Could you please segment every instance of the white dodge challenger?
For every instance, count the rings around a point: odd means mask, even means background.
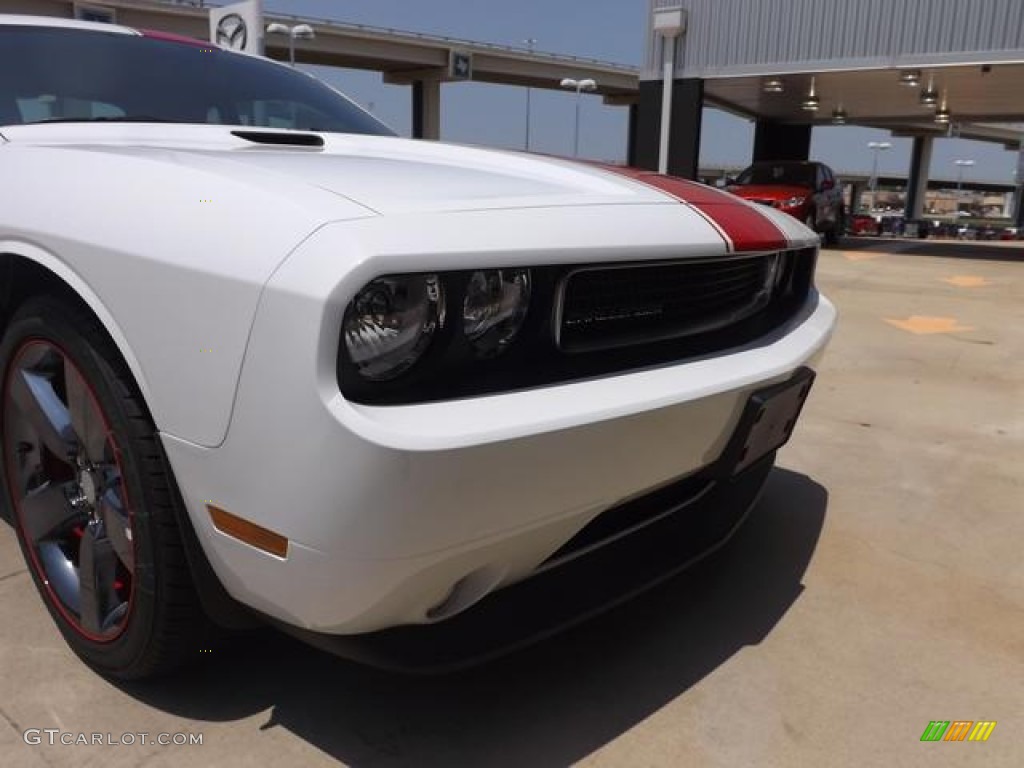
[[[38,590],[68,644],[103,674],[133,679],[165,671],[200,651],[213,628],[267,621],[323,646],[373,661],[374,647],[445,648],[453,662],[457,631],[501,633],[501,605],[526,604],[515,627],[550,615],[551,604],[592,613],[597,580],[636,587],[665,547],[674,563],[690,562],[724,541],[747,513],[799,414],[837,315],[813,285],[819,238],[791,217],[687,181],[646,172],[401,138],[317,79],[276,63],[159,33],[58,19],[0,16],[0,429],[5,507]],[[609,554],[632,547],[633,563]]]

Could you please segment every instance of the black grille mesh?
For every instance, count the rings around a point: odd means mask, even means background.
[[[748,257],[644,266],[583,270],[569,275],[564,289],[559,336],[560,347],[565,351],[586,351],[690,335],[720,328],[743,319],[764,306],[769,298],[767,287],[773,262],[777,264],[778,254],[765,254]]]

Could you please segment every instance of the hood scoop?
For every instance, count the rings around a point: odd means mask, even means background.
[[[326,143],[321,135],[293,132],[278,132],[262,131],[232,130],[232,135],[250,142],[267,145],[282,145],[316,147],[323,147]]]

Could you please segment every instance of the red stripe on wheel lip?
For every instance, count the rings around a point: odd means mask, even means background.
[[[728,193],[691,181],[640,169],[603,164],[597,164],[605,170],[633,179],[666,193],[693,209],[712,225],[724,239],[729,250],[738,252],[786,249],[790,243],[782,230],[753,206]]]

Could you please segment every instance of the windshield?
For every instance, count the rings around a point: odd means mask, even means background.
[[[36,123],[50,121],[157,121],[220,124],[394,136],[392,131],[328,86],[305,74],[256,57],[239,55],[209,47],[112,32],[0,25],[0,125]]]
[[[815,169],[813,165],[805,163],[759,163],[749,167],[736,178],[735,185],[788,185],[808,187],[814,187]]]

